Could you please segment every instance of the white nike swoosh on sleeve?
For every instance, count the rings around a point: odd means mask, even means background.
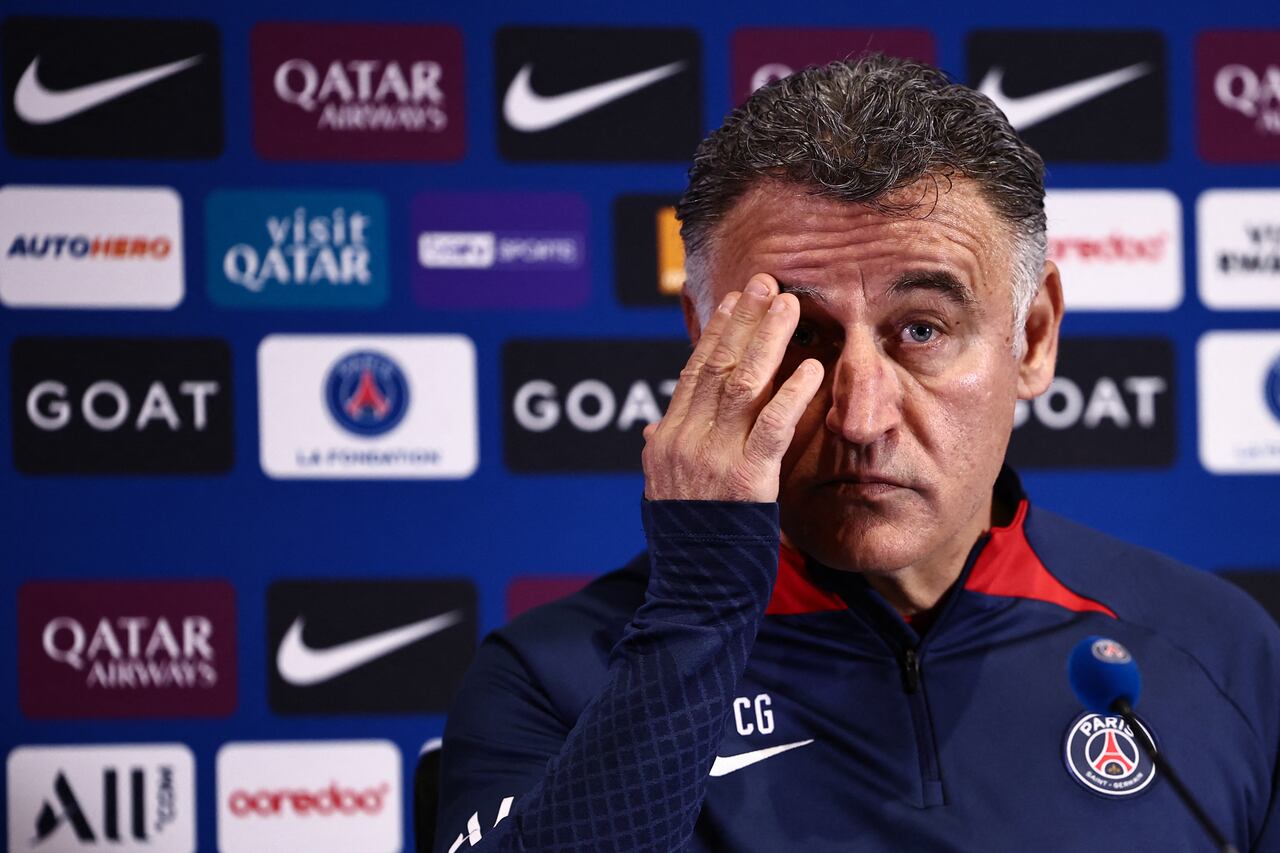
[[[203,56],[200,55],[62,91],[50,91],[38,79],[39,57],[34,58],[21,77],[14,93],[14,108],[19,117],[31,124],[42,125],[61,121],[178,73],[202,61]]]
[[[276,657],[277,669],[284,680],[296,686],[307,686],[329,680],[460,622],[462,618],[461,612],[456,610],[438,616],[323,649],[312,649],[303,642],[304,617],[300,616],[292,623],[281,642]]]
[[[721,777],[737,771],[782,753],[814,743],[812,738],[807,740],[760,749],[732,756],[717,756],[709,773],[710,777]]]
[[[534,91],[531,85],[532,63],[523,65],[512,80],[504,96],[503,117],[512,128],[525,132],[535,132],[550,129],[633,93],[681,71],[687,65],[683,60],[557,95],[543,96]]]
[[[1138,63],[1120,69],[1060,86],[1030,95],[1014,98],[1003,93],[1004,67],[995,66],[988,71],[978,87],[980,92],[992,100],[1005,114],[1011,125],[1018,130],[1023,130],[1095,98],[1149,73],[1152,69],[1148,63]]]

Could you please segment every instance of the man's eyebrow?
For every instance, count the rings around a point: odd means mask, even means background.
[[[790,293],[794,295],[799,299],[804,298],[821,303],[828,301],[825,293],[818,289],[803,285],[789,283],[778,281],[779,293]]]
[[[971,289],[959,279],[949,272],[943,271],[912,271],[901,276],[889,287],[888,294],[893,297],[906,296],[910,291],[921,290],[934,291],[959,307],[969,310],[979,308],[979,303]]]

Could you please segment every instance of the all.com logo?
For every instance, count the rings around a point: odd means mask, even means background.
[[[1264,396],[1271,414],[1280,422],[1280,355],[1272,363],[1268,371],[1265,383]]]

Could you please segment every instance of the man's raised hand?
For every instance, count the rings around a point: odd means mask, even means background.
[[[773,502],[778,496],[781,461],[791,441],[799,419],[821,385],[824,368],[814,358],[803,361],[770,398],[776,375],[799,319],[799,303],[793,294],[779,294],[776,281],[768,274],[756,274],[742,293],[728,293],[711,317],[682,373],[664,418],[645,430],[646,445],[642,454],[646,497],[651,500],[677,499]]]

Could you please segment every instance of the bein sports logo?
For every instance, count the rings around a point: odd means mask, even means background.
[[[325,384],[325,399],[330,413],[337,423],[349,432],[368,437],[378,436],[389,432],[400,423],[408,409],[409,389],[404,374],[396,363],[382,354],[371,351],[360,351],[342,357],[330,368]]]

